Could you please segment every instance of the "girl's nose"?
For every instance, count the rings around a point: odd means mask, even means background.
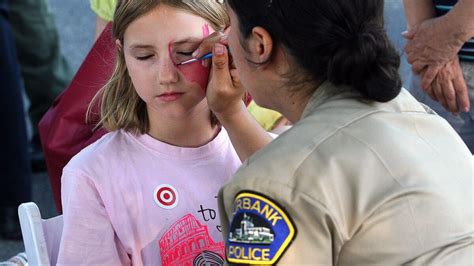
[[[158,75],[158,79],[160,83],[161,84],[165,85],[178,82],[179,76],[178,77],[178,72],[175,65],[172,61],[172,60],[168,58],[166,59],[163,58],[159,63],[159,67],[158,65],[159,70]]]

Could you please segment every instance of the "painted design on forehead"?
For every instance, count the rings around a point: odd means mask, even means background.
[[[191,63],[183,65],[178,65],[173,61],[177,69],[181,72],[188,82],[193,83],[197,83],[202,90],[206,90],[210,71],[209,67],[204,67],[201,61],[198,61]],[[209,24],[205,24],[202,28],[203,35],[203,39],[207,38],[210,34]],[[170,58],[174,58],[173,55],[173,48],[170,41],[169,50],[170,54]]]
[[[177,62],[175,62],[174,52],[173,48],[174,49],[172,45],[173,45],[174,41],[174,39],[173,39],[169,42],[168,47],[169,57],[172,61],[176,68],[177,64]]]
[[[202,28],[203,30],[203,39],[207,38],[210,34],[209,24],[205,24],[205,26],[204,24]]]

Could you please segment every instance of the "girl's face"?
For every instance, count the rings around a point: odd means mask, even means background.
[[[208,81],[209,69],[203,66],[201,62],[190,63],[182,66],[176,64],[192,58],[191,54],[199,45],[202,40],[213,31],[205,19],[182,10],[162,4],[153,10],[138,18],[129,25],[124,34],[123,50],[128,71],[134,86],[139,96],[147,105],[147,109],[150,117],[159,116],[166,116],[172,118],[185,118],[198,112],[209,114],[209,110],[205,98],[205,90]]]

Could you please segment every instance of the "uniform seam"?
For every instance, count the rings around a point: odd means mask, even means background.
[[[342,132],[342,133],[347,135],[358,141],[362,144],[367,147],[367,149],[373,153],[386,170],[390,176],[391,178],[399,187],[404,188],[404,187],[395,176],[389,168],[385,162],[376,150],[373,149],[369,144],[357,137],[353,135],[348,132]],[[415,221],[413,214],[413,209],[409,200],[408,199],[404,199],[404,203],[407,204],[410,210],[410,214],[413,226],[414,226],[416,231],[418,232],[419,230]],[[373,212],[367,215],[367,218],[378,212],[378,211],[383,205],[373,210]],[[421,245],[421,239],[417,236],[418,244]]]
[[[296,174],[300,169],[309,159],[309,155],[313,153],[315,150],[328,141],[334,136],[342,131],[348,127],[356,123],[365,118],[377,113],[389,113],[385,110],[377,110],[369,112],[365,112],[356,118],[349,121],[335,129],[334,131],[323,138],[310,149],[308,151],[304,158],[295,169],[292,177],[296,179]],[[347,243],[350,239],[345,240],[341,233],[342,232],[340,223],[338,219],[335,219],[335,216],[322,201],[303,191],[302,191],[294,186],[278,181],[266,178],[264,179],[275,184],[275,183],[298,192],[317,202],[327,214],[331,217],[334,222],[337,232],[338,236],[341,241],[341,250],[345,243]],[[362,143],[370,149],[370,151],[374,153],[379,160],[395,182],[400,186],[403,186],[393,176],[393,174],[387,166],[381,159],[379,154],[374,151],[369,145],[354,136],[349,134],[346,131],[345,133]],[[252,163],[247,159],[247,167],[248,167],[255,163]],[[422,112],[412,111],[418,113],[424,113]],[[310,119],[310,116],[304,119]],[[374,213],[377,211],[375,209]]]
[[[299,170],[309,159],[308,155],[312,154],[315,150],[327,142],[333,137],[340,132],[345,133],[354,138],[368,147],[371,152],[374,153],[379,160],[395,182],[400,186],[402,185],[393,176],[393,174],[387,166],[383,161],[378,153],[377,153],[366,143],[352,135],[343,130],[365,118],[377,113],[387,113],[387,111],[381,110],[375,110],[377,111],[368,112],[342,125],[331,133],[322,139],[312,148],[308,152],[305,156],[305,159],[301,161],[299,165],[295,169],[293,176],[294,180],[296,174]],[[337,229],[338,236],[341,241],[341,249],[350,239],[345,240],[341,232],[342,232],[340,222],[338,219],[334,219],[336,216],[330,211],[326,205],[321,202],[321,200],[315,198],[311,195],[292,186],[288,186],[288,184],[285,185],[294,190],[299,192],[312,199],[319,203],[333,220]]]
[[[390,177],[401,187],[403,187],[403,186],[395,177],[395,176],[386,163],[382,158],[378,152],[372,148],[372,146],[368,144],[368,143],[346,131],[342,131],[341,133],[349,136],[356,140],[362,144],[372,153],[373,153],[378,160],[383,166],[385,170],[389,173]]]
[[[312,148],[311,148],[305,156],[305,159],[301,161],[299,165],[295,169],[293,175],[293,179],[296,178],[296,174],[302,166],[304,164],[309,160],[309,155],[313,153],[316,149],[331,139],[335,135],[349,126],[359,121],[364,118],[376,113],[385,112],[381,110],[377,110],[371,112],[365,113],[354,119],[342,125],[324,138]],[[288,186],[288,184],[279,183],[294,190],[299,192],[313,200],[319,203],[333,220],[336,227],[338,236],[341,241],[341,251],[343,245],[347,242],[343,236],[341,232],[342,232],[340,223],[338,219],[335,219],[336,216],[332,213],[326,205],[321,202],[321,200],[315,198],[311,195],[292,186]]]

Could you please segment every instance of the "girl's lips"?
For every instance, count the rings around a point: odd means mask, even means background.
[[[158,96],[159,99],[165,102],[171,102],[179,99],[184,93],[172,92],[174,93],[164,93]]]

